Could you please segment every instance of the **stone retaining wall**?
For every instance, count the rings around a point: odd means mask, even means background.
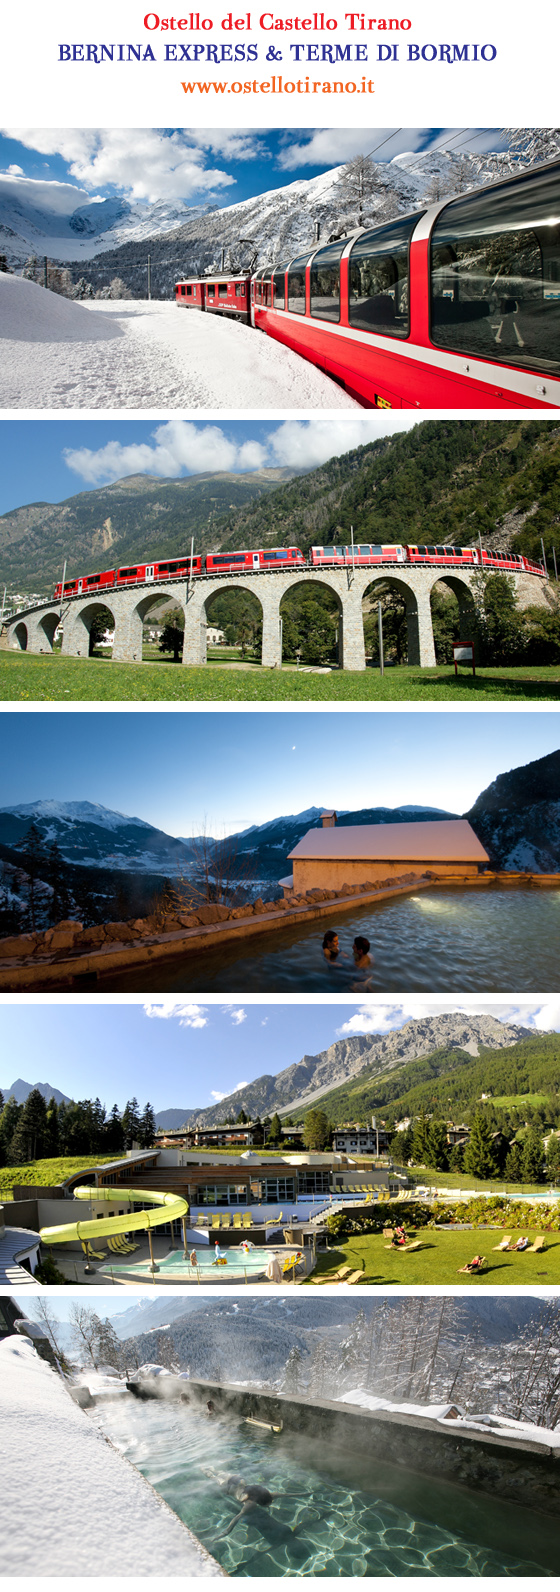
[[[0,939],[0,990],[13,991],[72,982],[83,975],[95,976],[147,966],[152,962],[184,956],[229,941],[243,941],[268,929],[321,920],[364,904],[440,886],[560,888],[560,874],[499,873],[488,871],[473,878],[459,872],[442,880],[429,873],[417,878],[412,872],[377,884],[370,880],[359,887],[346,884],[338,890],[311,889],[304,894],[287,894],[283,899],[267,902],[258,899],[254,904],[233,909],[209,903],[196,911],[166,918],[159,928],[148,918],[84,928],[78,921],[66,920],[51,929]]]
[[[413,1415],[382,1411],[374,1412],[311,1397],[267,1393],[255,1386],[241,1390],[197,1379],[176,1383],[175,1396],[187,1393],[204,1403],[211,1397],[218,1413],[230,1413],[283,1425],[285,1431],[316,1440],[332,1453],[339,1449],[367,1459],[410,1468],[424,1475],[440,1476],[463,1487],[514,1502],[520,1507],[555,1516],[560,1512],[560,1450],[527,1440],[513,1440],[506,1436],[463,1431],[452,1419],[445,1428],[438,1422]],[[166,1378],[166,1393],[172,1379]]]

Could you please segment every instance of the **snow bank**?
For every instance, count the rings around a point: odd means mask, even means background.
[[[1,1574],[9,1576],[203,1576],[222,1575],[221,1569],[138,1472],[122,1458],[72,1400],[60,1377],[37,1356],[30,1342],[11,1337],[0,1344],[0,1416],[3,1436],[2,1521]]]
[[[0,273],[0,323],[3,327],[1,348],[0,408],[165,408],[266,410],[291,409],[353,409],[360,406],[324,374],[284,346],[245,325],[210,315],[177,309],[174,303],[133,301],[96,301],[94,307],[65,300],[31,283]]]
[[[33,282],[0,272],[0,336],[2,340],[40,343],[79,342],[120,338],[123,334],[117,323],[109,322],[96,314],[91,315],[82,304],[65,298]]]
[[[405,1402],[399,1403],[377,1397],[357,1388],[342,1396],[340,1402],[373,1411],[388,1411],[443,1422],[448,1426],[451,1420],[454,1428],[473,1430],[486,1434],[490,1431],[508,1438],[540,1443],[550,1448],[560,1448],[560,1432],[493,1414],[449,1415],[458,1408],[455,1404],[433,1405],[422,1405]]]

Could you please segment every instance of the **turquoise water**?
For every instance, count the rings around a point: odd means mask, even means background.
[[[123,1397],[98,1407],[95,1418],[111,1440],[140,1471],[232,1577],[330,1576],[341,1577],[404,1576],[531,1576],[553,1574],[556,1523],[503,1503],[376,1461],[354,1463],[349,1457],[325,1454],[325,1445],[257,1431],[238,1419],[211,1420],[200,1411],[162,1402],[141,1403]],[[236,1474],[277,1494],[269,1508],[256,1508],[225,1533],[242,1506],[204,1472],[206,1468]]]
[[[157,1261],[159,1274],[172,1273],[176,1276],[197,1276],[198,1271],[215,1278],[229,1279],[234,1276],[242,1280],[246,1272],[253,1276],[264,1272],[272,1252],[263,1247],[253,1249],[243,1257],[235,1246],[227,1250],[227,1265],[215,1266],[215,1253],[213,1245],[197,1250],[197,1268],[192,1267],[189,1260],[184,1262],[182,1250],[173,1251]],[[132,1259],[127,1263],[112,1263],[102,1270],[116,1272],[120,1270],[131,1272],[136,1268]],[[149,1262],[145,1262],[137,1271],[144,1273],[149,1269]]]
[[[294,993],[440,992],[560,992],[560,890],[539,891],[521,887],[504,890],[437,889],[368,905],[321,921],[267,933],[244,943],[243,954],[228,942],[213,950],[150,966],[150,991],[199,991]],[[351,944],[358,933],[369,938],[374,964],[365,974],[355,970]],[[102,981],[104,989],[145,990],[146,973],[131,971]],[[340,955],[336,963],[326,963],[322,951],[322,938],[326,927],[339,931]]]

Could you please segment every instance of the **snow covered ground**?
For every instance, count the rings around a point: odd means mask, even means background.
[[[442,1405],[426,1405],[404,1402],[400,1403],[376,1397],[360,1389],[355,1389],[343,1395],[340,1402],[373,1411],[384,1411],[414,1416],[445,1423],[461,1430],[473,1430],[482,1433],[502,1436],[510,1440],[529,1441],[560,1449],[560,1431],[542,1427],[494,1414],[468,1414],[450,1415],[458,1406],[447,1403]]]
[[[2,1528],[0,1571],[5,1576],[165,1576],[212,1576],[224,1573],[134,1467],[121,1457],[70,1396],[59,1376],[37,1356],[32,1344],[14,1336],[0,1343],[0,1414],[3,1435]]]
[[[180,311],[174,303],[132,300],[77,302],[67,300],[29,281],[0,273],[0,408],[248,409],[350,409],[359,407],[344,391],[301,357],[249,327],[217,317]]]

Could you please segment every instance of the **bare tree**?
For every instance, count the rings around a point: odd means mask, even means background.
[[[210,836],[205,827],[202,834],[194,838],[191,844],[192,864],[190,874],[181,876],[166,889],[163,905],[164,915],[173,912],[190,912],[207,903],[226,905],[232,907],[246,899],[247,889],[254,877],[254,866],[252,856],[239,850],[239,838],[234,836],[217,839]]]
[[[100,1362],[100,1353],[99,1344],[102,1333],[102,1324],[96,1312],[74,1301],[70,1310],[70,1318],[73,1330],[73,1342],[78,1356],[82,1364],[91,1365],[97,1372]]]
[[[354,226],[362,226],[364,214],[371,209],[371,200],[385,186],[380,183],[378,168],[369,156],[358,155],[344,166],[335,186],[335,195],[342,205],[347,205],[355,217]]]

